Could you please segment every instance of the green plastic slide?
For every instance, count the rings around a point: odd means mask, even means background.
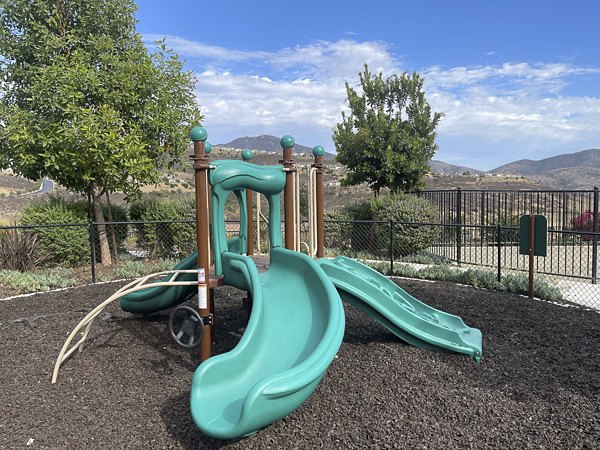
[[[390,331],[409,344],[425,349],[450,351],[469,355],[479,364],[482,354],[482,335],[479,329],[466,326],[460,317],[440,311],[421,302],[410,295],[382,274],[359,262],[339,255],[334,259],[321,259],[317,262],[337,288],[342,299],[355,306],[379,322]]]
[[[194,285],[190,286],[166,286],[152,287],[131,293],[121,298],[120,301],[121,308],[125,311],[140,314],[150,314],[179,305],[191,296],[197,293],[197,286]],[[189,270],[197,268],[197,252],[193,252],[192,254],[180,262],[173,270]],[[192,281],[197,280],[197,276],[194,272],[187,274],[181,274],[177,277],[177,281]],[[162,278],[161,282],[168,281],[173,277],[173,273]]]
[[[253,299],[253,309],[247,328],[238,345],[230,352],[210,358],[198,367],[193,377],[191,389],[191,412],[195,422],[202,432],[214,438],[233,439],[251,434],[263,427],[290,414],[304,402],[318,384],[341,344],[345,325],[342,303],[334,286],[314,261],[306,255],[274,247],[271,251],[271,265],[266,272],[259,274],[254,262],[248,257],[227,252],[222,253],[222,263],[225,283],[248,291]]]

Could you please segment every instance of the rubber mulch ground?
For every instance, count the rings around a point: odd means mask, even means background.
[[[0,448],[128,449],[199,448],[441,448],[598,448],[600,444],[600,313],[528,300],[522,297],[449,284],[399,280],[399,284],[423,302],[461,316],[467,324],[480,328],[484,337],[484,358],[479,366],[463,355],[423,351],[406,345],[352,307],[346,307],[347,325],[343,344],[320,385],[304,405],[284,419],[239,442],[215,441],[200,434],[189,413],[189,384],[197,363],[196,355],[177,347],[168,336],[168,311],[144,318],[123,313],[116,304],[108,308],[91,330],[91,341],[83,352],[69,359],[61,370],[57,384],[49,383],[54,361],[68,333],[89,311],[118,288],[116,283],[84,287],[0,302]],[[243,333],[244,320],[239,291],[224,287],[217,292],[219,353],[232,348]]]

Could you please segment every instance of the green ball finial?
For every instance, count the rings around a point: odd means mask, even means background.
[[[206,130],[203,127],[197,126],[192,129],[190,133],[190,137],[192,141],[204,141],[206,140],[208,135]]]
[[[212,150],[212,145],[211,143],[207,141],[205,144],[205,152],[206,154],[210,154]]]
[[[244,161],[250,161],[253,157],[253,151],[247,148],[245,149],[243,149],[241,153],[241,156]]]
[[[316,145],[312,150],[312,152],[315,157],[319,156],[323,156],[325,154],[325,150],[323,146],[319,145]]]
[[[281,138],[280,144],[282,148],[293,148],[295,144],[295,140],[293,137],[289,135],[286,135]]]

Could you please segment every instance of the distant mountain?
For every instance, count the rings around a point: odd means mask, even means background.
[[[225,144],[218,144],[217,147],[236,148],[242,149],[247,148],[253,150],[259,150],[281,152],[282,150],[280,143],[281,138],[270,135],[263,135],[259,136],[246,136],[235,139]],[[293,152],[296,153],[312,153],[312,149],[313,148],[296,143]],[[324,156],[328,159],[333,159],[336,155],[326,152]]]
[[[428,164],[432,173],[436,174],[451,175],[462,175],[467,173],[471,175],[478,174],[482,174],[486,172],[464,166],[460,166],[451,164],[436,160],[431,160]]]
[[[580,152],[565,154],[539,160],[524,159],[503,165],[490,171],[491,173],[500,174],[521,175],[544,183],[557,188],[566,189],[589,189],[600,185],[600,149],[589,149]]]

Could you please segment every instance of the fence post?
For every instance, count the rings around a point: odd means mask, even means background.
[[[393,231],[393,227],[394,221],[390,219],[389,223],[390,227],[390,248],[389,252],[390,262],[390,275],[393,275],[394,265],[394,242],[393,238],[394,234]]]
[[[497,225],[497,277],[497,281],[501,283],[501,259],[502,261],[501,254],[502,246],[501,244],[502,240],[501,238],[502,226],[499,222]]]
[[[485,225],[485,208],[486,192],[482,190],[481,192],[480,199],[480,223],[482,226]],[[484,244],[485,240],[485,236],[486,232],[485,228],[481,228],[481,239],[482,245]]]
[[[592,257],[592,284],[596,284],[597,282],[598,251],[598,238],[600,213],[599,210],[599,188],[594,186],[593,209],[593,230],[594,234],[593,236]]]
[[[461,189],[462,188],[458,187],[456,193],[456,217],[455,222],[458,226],[456,232],[456,247],[457,263],[460,267],[461,263],[461,258],[462,236],[462,229],[461,225],[462,221],[461,214],[462,216],[462,194]]]
[[[96,269],[95,264],[96,260],[95,243],[95,222],[88,218],[88,229],[90,245],[91,267],[92,283],[96,283]]]

